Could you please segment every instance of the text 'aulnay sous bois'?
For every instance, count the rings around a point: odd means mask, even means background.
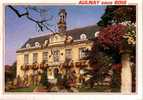
[[[126,4],[128,2],[125,0],[116,0],[114,1],[110,0],[112,1],[108,1],[104,0],[106,1],[102,0],[80,0],[79,3],[80,4],[92,4],[99,5],[99,4],[103,5],[116,4]]]

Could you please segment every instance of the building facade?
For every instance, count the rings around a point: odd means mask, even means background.
[[[32,38],[29,39],[21,48],[17,50],[16,55],[17,53],[17,76],[19,76],[24,79],[26,76],[28,77],[39,74],[46,70],[48,79],[51,80],[56,78],[58,73],[60,73],[64,75],[68,74],[69,70],[73,72],[76,76],[78,82],[82,73],[82,69],[86,67],[86,68],[90,68],[89,63],[88,65],[88,60],[82,59],[86,56],[84,51],[88,49],[90,50],[92,46],[92,39],[96,37],[98,33],[99,29],[96,25],[84,27],[85,28],[80,28],[69,30],[67,30],[66,20],[67,14],[66,12],[63,8],[59,13],[59,21],[57,24],[58,28],[58,32],[43,36]]]

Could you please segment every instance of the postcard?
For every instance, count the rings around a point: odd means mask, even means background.
[[[5,100],[23,100],[28,99],[26,100],[52,99],[50,100],[65,99],[89,99],[93,100],[96,98],[100,100],[108,99],[113,100],[118,98],[123,99],[139,100],[142,99],[142,61],[142,23],[142,2],[141,0],[136,1],[126,0],[83,0],[67,2],[41,1],[36,2],[32,1],[24,2],[13,0],[12,2],[4,1],[1,4],[1,13],[2,19],[0,40],[1,50],[0,56],[1,56],[1,78],[1,94],[0,99]]]

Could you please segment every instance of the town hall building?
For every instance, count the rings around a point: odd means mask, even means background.
[[[60,73],[64,75],[68,74],[69,71],[73,71],[77,78],[77,82],[79,82],[80,76],[82,75],[84,67],[85,68],[90,68],[88,60],[83,59],[86,55],[84,51],[88,49],[89,51],[91,48],[93,43],[92,40],[96,37],[99,32],[99,27],[95,25],[81,28],[71,29],[73,30],[68,30],[67,27],[66,21],[67,13],[65,9],[61,9],[59,13],[59,20],[57,24],[58,30],[58,32],[39,37],[29,38],[25,44],[20,48],[18,49],[16,53],[17,57],[17,76],[18,76],[24,79],[26,76],[29,77],[35,75],[35,76],[42,72],[46,70],[47,72],[47,79],[50,80],[56,79],[58,73]]]

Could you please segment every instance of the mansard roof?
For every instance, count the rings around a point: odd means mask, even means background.
[[[40,42],[38,43],[42,44],[46,41],[44,40],[48,40],[50,35],[47,35],[38,37],[31,38],[30,37],[27,41],[21,48],[26,48],[26,44],[30,44],[30,46],[34,46],[35,44],[35,42]]]
[[[71,30],[67,30],[65,33],[73,38],[73,40],[80,40],[80,35],[82,34],[86,34],[87,39],[93,39],[95,36],[95,32],[99,31],[100,27],[96,25],[91,25],[93,26],[88,26],[86,27],[73,29]],[[45,40],[48,40],[49,38],[52,34],[47,35],[38,37],[36,37],[28,39],[28,41],[20,48],[26,48],[26,44],[30,44],[30,46],[34,46],[35,44],[35,42],[39,42],[40,44],[44,44]]]
[[[98,27],[100,26],[94,25],[90,26],[84,27],[83,28],[79,28],[67,31],[67,34],[73,37],[74,40],[79,40],[80,38],[81,33],[82,34],[86,34],[87,38],[87,39],[91,39],[95,37],[95,32],[99,31],[100,28]]]

